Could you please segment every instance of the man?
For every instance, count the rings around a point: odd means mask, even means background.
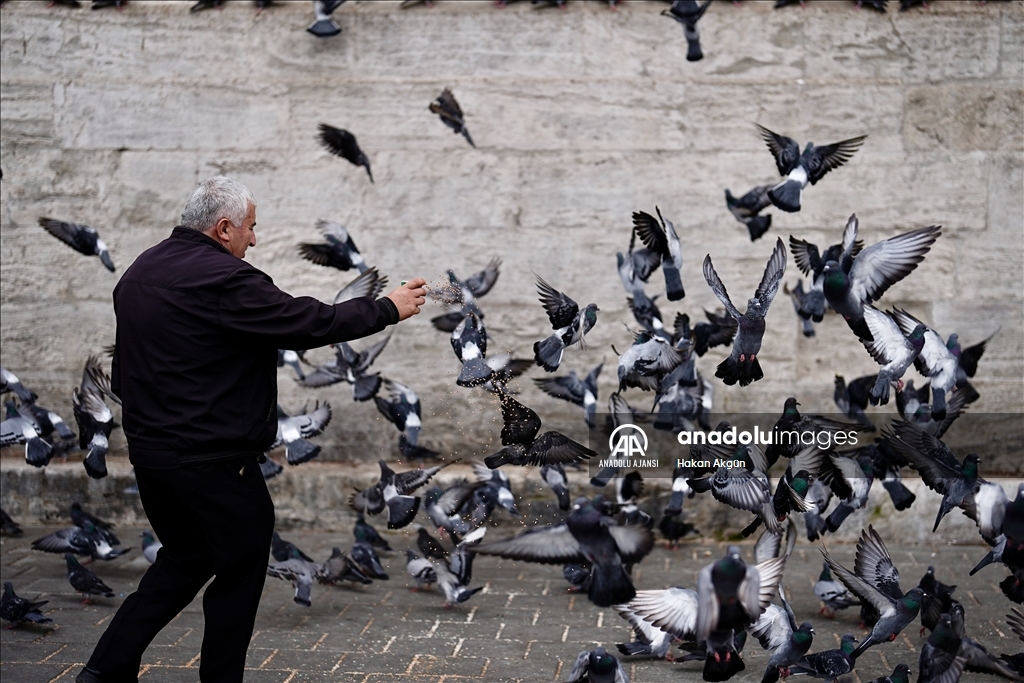
[[[377,301],[364,297],[329,306],[309,297],[293,297],[276,288],[269,276],[242,260],[248,247],[255,247],[256,203],[251,193],[237,181],[221,176],[201,182],[185,205],[181,222],[169,238],[141,254],[116,285],[113,296],[117,327],[111,378],[112,391],[122,400],[122,421],[145,512],[163,547],[135,593],[126,598],[101,638],[77,683],[120,683],[137,681],[142,654],[159,631],[189,604],[211,577],[203,599],[205,626],[199,671],[202,682],[242,682],[246,655],[265,579],[275,512],[258,464],[277,434],[277,348],[311,348],[367,336],[418,313],[425,300],[424,280],[416,278]]]

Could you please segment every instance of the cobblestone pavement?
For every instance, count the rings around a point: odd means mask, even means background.
[[[582,596],[568,594],[559,567],[525,564],[480,557],[474,567],[474,584],[486,588],[458,608],[444,609],[438,592],[411,593],[412,580],[405,572],[404,548],[414,546],[412,536],[388,535],[395,551],[381,558],[392,579],[357,588],[314,586],[312,608],[295,605],[290,584],[268,577],[248,659],[247,680],[257,683],[315,681],[346,683],[388,683],[485,681],[492,683],[564,681],[578,652],[600,645],[610,648],[631,638],[629,627],[612,610],[596,608]],[[111,563],[98,562],[93,568],[119,595],[85,606],[67,583],[63,558],[30,550],[30,541],[54,529],[34,527],[18,539],[4,538],[0,547],[3,581],[12,581],[19,596],[49,600],[44,610],[55,621],[52,629],[25,627],[2,631],[0,673],[4,683],[72,682],[123,597],[133,590],[147,565],[138,549]],[[966,605],[969,634],[996,653],[1017,653],[1022,649],[1003,619],[1011,606],[997,588],[1006,571],[991,567],[970,578],[966,572],[986,551],[982,547],[890,547],[907,589],[932,565],[941,581],[957,584],[956,596]],[[197,682],[203,622],[199,597],[154,640],[143,661],[142,682]],[[836,647],[841,633],[850,632],[861,637],[856,610],[848,610],[831,621],[820,616],[811,588],[822,566],[818,549],[803,541],[787,565],[786,582],[798,620],[809,619],[816,627],[814,650]],[[671,550],[659,547],[633,572],[637,588],[661,588],[673,585],[694,586],[698,569],[723,553],[724,545],[704,541]],[[846,679],[866,683],[904,661],[916,673],[922,639],[915,623],[894,642],[870,649],[858,662],[857,672]],[[626,664],[633,683],[701,680],[700,663],[679,664],[641,659]],[[329,556],[331,546],[350,546],[350,535],[297,531],[285,535],[317,559]],[[754,640],[749,640],[744,655],[747,670],[734,681],[760,681],[767,658]],[[852,566],[853,545],[833,545],[832,550],[841,563]],[[138,539],[138,529],[117,529],[124,542]],[[963,681],[995,679],[965,674]],[[500,537],[511,532],[499,528],[490,535]],[[746,543],[743,552],[749,557],[753,545]]]

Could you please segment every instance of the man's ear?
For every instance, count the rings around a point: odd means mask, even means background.
[[[230,242],[231,235],[230,232],[232,225],[229,219],[223,216],[215,225],[213,233],[214,231],[215,238],[219,241],[226,243]]]

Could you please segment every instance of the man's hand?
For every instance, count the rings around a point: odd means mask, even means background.
[[[426,289],[424,287],[426,280],[416,277],[397,288],[387,295],[399,312],[399,320],[404,320],[420,312],[420,308],[425,302]]]

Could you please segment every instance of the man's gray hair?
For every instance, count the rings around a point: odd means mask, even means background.
[[[200,182],[187,201],[181,217],[181,225],[200,232],[204,232],[215,226],[221,218],[226,218],[237,226],[242,224],[248,212],[248,204],[257,205],[254,196],[245,186],[233,179],[223,176],[217,176]]]

